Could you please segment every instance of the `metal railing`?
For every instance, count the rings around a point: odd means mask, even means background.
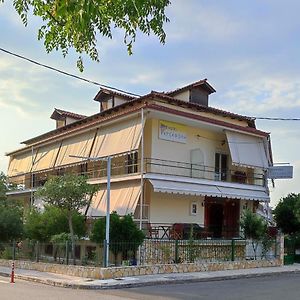
[[[215,167],[176,161],[166,160],[151,158],[144,158],[144,172],[166,175],[177,176],[215,181],[221,181],[262,186],[265,184],[265,178],[263,172],[259,173],[255,173],[249,170],[247,174],[244,169],[232,169],[216,170]],[[44,184],[49,176],[60,175],[71,173],[84,175],[91,179],[106,178],[106,163],[99,161],[95,161],[93,162],[87,162],[77,165],[44,172],[34,173],[30,173],[20,176],[15,176],[10,178],[11,186],[11,191],[19,191],[29,189],[35,189]],[[131,161],[133,160],[122,159],[122,157],[117,157],[112,159],[111,176],[115,177],[134,174],[140,174],[141,164],[140,160]]]
[[[164,160],[152,158],[145,158],[145,167],[146,173],[154,173],[158,174],[178,176],[201,179],[239,183],[257,185],[263,186],[264,182],[264,173],[257,173],[247,174],[244,170],[232,169],[226,169],[218,170],[214,167],[210,166],[181,162],[168,160]]]
[[[243,239],[237,239],[217,240],[213,239],[205,240],[146,240],[140,245],[132,241],[110,242],[109,266],[132,265],[147,265],[177,263],[204,262],[220,262],[231,261],[254,260],[268,260],[278,258],[280,252],[279,245],[273,237],[265,241],[255,242]],[[75,259],[72,258],[71,247],[69,242],[58,244],[44,243],[29,241],[25,241],[21,243],[0,243],[0,259],[6,259],[23,260],[61,264],[71,264],[93,266],[104,266],[104,244],[96,244],[89,241],[80,241],[76,242],[75,251]]]

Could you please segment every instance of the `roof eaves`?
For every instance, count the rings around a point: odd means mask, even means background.
[[[206,78],[201,80],[200,80],[187,85],[177,89],[167,92],[165,92],[165,94],[170,95],[175,95],[181,92],[189,89],[193,87],[201,86],[201,85],[205,86],[206,89],[211,93],[213,93],[217,91],[208,83]]]
[[[215,108],[208,106],[209,107],[195,103],[185,101],[174,98],[163,93],[152,91],[150,95],[155,96],[165,100],[169,102],[178,104],[181,106],[187,106],[187,107],[196,109],[204,112],[208,112],[225,116],[237,119],[249,121],[254,121],[254,118],[233,113]]]
[[[79,126],[84,123],[88,123],[91,122],[96,119],[100,119],[104,117],[105,115],[110,114],[119,110],[125,108],[129,105],[133,105],[138,102],[139,102],[140,98],[136,98],[119,105],[104,111],[74,122],[67,125],[47,132],[33,138],[21,142],[21,144],[26,144],[28,145],[35,142],[46,138],[51,136],[55,136],[60,133],[65,132],[67,132],[73,128]]]

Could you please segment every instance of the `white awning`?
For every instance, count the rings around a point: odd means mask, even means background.
[[[129,214],[133,214],[136,208],[141,192],[140,181],[136,181],[132,182],[112,183],[111,185],[110,200],[110,212],[116,211],[119,215],[123,216]],[[87,212],[87,216],[92,217],[101,217],[106,215],[106,211],[107,195],[106,187],[104,184],[101,189],[93,198]]]
[[[140,143],[142,130],[141,118],[137,118],[119,122],[113,125],[98,129],[91,154],[91,157],[103,157],[116,154],[127,152],[138,149]]]
[[[155,193],[156,192],[161,192],[179,194],[191,195],[204,196],[209,196],[216,197],[221,196],[221,193],[216,186],[202,184],[200,185],[198,184],[179,182],[166,181],[162,180],[150,179],[150,181],[153,187]]]
[[[40,147],[38,150],[33,163],[32,171],[34,172],[46,169],[53,168],[56,160],[61,143],[62,142],[55,142],[55,143],[48,145]]]
[[[36,154],[34,153],[32,157],[32,152],[31,150],[21,154],[17,154],[10,157],[10,161],[9,163],[7,176],[14,176],[30,172],[32,166],[33,156]]]
[[[56,167],[70,164],[75,163],[82,163],[83,159],[72,157],[75,156],[87,157],[90,155],[92,144],[96,133],[96,129],[92,131],[86,132],[75,136],[64,139],[61,146],[56,163],[55,164]]]
[[[180,182],[154,179],[150,179],[154,192],[158,192],[178,194],[215,197],[237,199],[255,200],[264,201],[269,201],[270,199],[265,189],[266,188],[253,186],[245,187],[247,186],[239,187],[229,187],[217,185],[213,185],[192,183]]]
[[[269,165],[265,145],[264,139],[262,138],[230,131],[226,131],[227,140],[228,142],[232,160],[233,165],[243,166],[253,168],[260,168],[267,169]]]
[[[221,192],[222,196],[220,197],[224,197],[234,199],[256,200],[263,201],[269,201],[270,199],[269,195],[267,194],[265,190],[261,189],[262,190],[247,189],[243,189],[227,187],[221,187],[219,186],[218,188]]]

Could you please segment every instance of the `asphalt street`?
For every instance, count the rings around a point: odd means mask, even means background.
[[[187,299],[234,300],[241,299],[252,300],[289,300],[300,299],[300,274],[277,274],[271,276],[218,281],[178,284],[162,285],[123,289],[111,290],[78,290],[48,286],[41,284],[27,282],[19,280],[14,284],[9,284],[9,278],[0,277],[0,300],[36,300],[44,299],[81,300],[86,299],[90,300],[109,299],[113,300],[136,299],[150,300],[155,299]]]

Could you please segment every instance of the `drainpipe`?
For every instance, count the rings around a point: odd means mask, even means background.
[[[144,112],[142,107],[141,112],[141,120],[142,126],[141,145],[141,165],[140,169],[141,175],[141,184],[140,203],[140,216],[139,229],[142,230],[143,209],[144,195],[144,187],[143,189],[144,183],[144,175],[143,177],[144,169]]]

